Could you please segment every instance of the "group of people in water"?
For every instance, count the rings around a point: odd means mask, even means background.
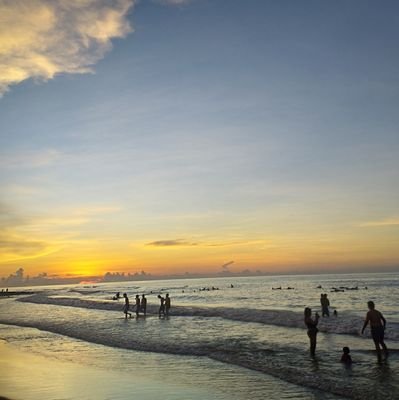
[[[386,321],[382,313],[375,309],[375,305],[373,301],[367,302],[368,308],[364,324],[361,330],[362,335],[367,327],[370,323],[371,335],[374,342],[379,364],[383,361],[382,352],[386,360],[388,356],[388,350],[384,340]],[[317,311],[313,318],[311,308],[307,307],[304,310],[304,322],[307,328],[307,332],[310,342],[310,353],[313,358],[316,352],[318,325],[320,317]],[[158,313],[159,317],[169,317],[171,305],[171,299],[168,292],[164,297],[160,295],[157,296],[160,302]],[[147,299],[144,293],[141,297],[137,294],[135,297],[135,306],[136,319],[141,313],[146,317],[147,307]],[[330,301],[325,293],[320,295],[322,317],[330,317],[329,307]],[[130,311],[130,303],[127,294],[123,292],[124,303],[123,312],[125,315],[125,319],[133,317]],[[350,350],[348,346],[344,346],[341,361],[348,365],[352,363],[352,359],[350,355]],[[112,298],[116,300],[120,299],[120,291]],[[334,316],[338,316],[337,310],[334,310]]]
[[[137,294],[135,297],[135,306],[134,304],[136,317],[137,319],[141,313],[146,317],[147,307],[147,299],[144,293],[141,297]],[[168,317],[170,312],[171,304],[171,299],[168,293],[163,297],[160,295],[157,296],[160,301],[159,313],[159,317],[163,316]],[[128,297],[126,293],[123,293],[124,302],[123,312],[125,315],[125,319],[133,317],[130,311],[130,302]],[[119,292],[112,298],[115,300],[120,298],[120,294]]]
[[[370,323],[371,335],[376,348],[377,358],[379,363],[383,362],[382,353],[383,351],[385,360],[388,358],[388,350],[384,340],[386,321],[382,313],[375,309],[375,305],[373,301],[369,301],[367,304],[369,310],[366,315],[365,321],[361,331],[362,335],[367,327]],[[319,315],[316,311],[314,318],[312,318],[312,308],[306,307],[304,311],[304,322],[307,328],[307,332],[310,342],[310,353],[313,358],[315,356],[318,328],[317,328],[319,321]],[[340,361],[346,364],[351,364],[352,360],[349,347],[345,346],[343,349],[343,353]],[[329,312],[325,313],[324,307],[328,308],[329,302],[327,296],[322,294],[321,299],[322,309],[323,315],[329,316]],[[328,305],[327,306],[326,300],[328,301]]]

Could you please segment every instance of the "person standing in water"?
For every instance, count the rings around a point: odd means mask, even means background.
[[[304,322],[308,329],[307,334],[310,340],[310,353],[313,358],[315,355],[316,346],[317,334],[318,330],[317,327],[319,319],[319,315],[316,311],[315,317],[313,320],[311,316],[312,313],[310,308],[306,307],[304,311]]]
[[[322,311],[322,317],[326,316],[329,317],[329,307],[330,303],[328,297],[327,299],[327,294],[321,294],[320,300]]]
[[[160,295],[158,295],[158,297],[160,300],[159,317],[161,317],[161,313],[164,317],[165,315],[165,298],[164,298]]]
[[[128,314],[131,319],[132,314],[129,311],[129,301],[128,297],[126,293],[124,293],[123,296],[125,300],[125,302],[124,306],[123,311],[125,315],[125,319],[127,319]]]
[[[136,309],[135,307],[136,318],[140,317],[139,316],[139,314],[141,306],[140,299],[139,295],[136,295],[135,298],[135,305]]]
[[[171,305],[171,300],[168,293],[166,294],[165,303],[165,310],[166,316],[169,316],[169,312]]]
[[[145,317],[146,315],[147,300],[144,294],[142,295],[141,304],[141,310],[143,313]]]
[[[350,365],[352,363],[352,359],[350,355],[350,351],[349,347],[345,346],[344,348],[343,346],[343,353],[341,357],[341,362],[347,365]]]
[[[386,344],[385,346],[384,337],[385,329],[386,325],[386,321],[381,312],[375,309],[375,305],[373,301],[369,301],[368,304],[369,311],[367,312],[366,317],[361,333],[363,334],[366,327],[370,323],[371,334],[374,342],[377,354],[379,364],[382,360],[380,344],[384,352],[385,360],[388,356],[388,350]]]

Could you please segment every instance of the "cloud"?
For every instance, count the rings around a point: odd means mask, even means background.
[[[235,261],[232,261],[228,262],[222,265],[222,269],[225,270],[227,270],[229,266],[233,264],[234,262]]]
[[[188,242],[183,239],[176,239],[174,240],[162,240],[156,241],[149,243],[146,244],[146,246],[160,247],[164,247],[183,246],[195,246],[198,244],[196,243],[192,243]]]
[[[192,1],[193,0],[153,0],[154,2],[165,5],[169,5],[176,6],[186,4]]]
[[[0,247],[2,250],[3,255],[5,254],[25,257],[34,256],[41,253],[47,249],[47,243],[39,241],[29,240],[22,238],[15,238],[11,239],[6,237],[0,236]]]
[[[378,221],[372,221],[363,223],[358,226],[362,227],[375,227],[388,226],[392,226],[399,225],[399,218],[389,218]]]
[[[119,207],[111,205],[93,205],[92,207],[86,206],[85,208],[69,211],[57,210],[52,210],[52,214],[44,215],[22,215],[14,208],[4,203],[0,202],[0,262],[6,262],[29,258],[33,258],[42,257],[59,251],[71,244],[76,244],[75,238],[79,237],[79,232],[68,232],[67,228],[74,228],[83,225],[89,224],[101,215],[119,210]],[[80,245],[88,243],[81,239],[77,239]]]
[[[48,80],[61,73],[86,73],[92,71],[91,67],[102,58],[112,48],[111,39],[124,37],[133,30],[127,18],[128,11],[135,4],[134,0],[0,0],[0,96],[6,92],[11,86],[30,78],[38,80]]]
[[[3,168],[36,168],[45,167],[51,165],[55,163],[61,158],[62,154],[56,149],[49,148],[44,150],[30,151],[22,152],[13,154],[4,152],[0,153],[0,166]],[[1,75],[0,78],[1,81]]]
[[[146,244],[146,246],[160,247],[177,246],[189,246],[212,247],[218,247],[237,246],[250,245],[261,244],[265,244],[270,243],[264,240],[235,241],[210,243],[208,242],[190,242],[183,239],[174,239],[172,240],[162,240],[151,242]]]
[[[80,215],[89,216],[107,214],[117,212],[123,209],[119,206],[115,205],[90,205],[92,206],[82,207],[74,211],[75,214]]]
[[[251,245],[258,244],[263,244],[268,243],[267,241],[263,240],[247,240],[245,241],[236,241],[224,242],[210,243],[205,245],[205,246],[210,247],[218,247],[237,246]]]

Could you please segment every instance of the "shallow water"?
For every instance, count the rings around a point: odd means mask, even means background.
[[[0,360],[0,386],[2,393],[13,398],[40,399],[129,399],[134,398],[147,399],[184,400],[214,399],[218,400],[237,399],[247,399],[249,389],[252,399],[319,399],[332,400],[340,397],[300,387],[266,375],[231,365],[224,364],[202,357],[175,356],[118,349],[89,343],[29,328],[22,328],[0,325],[0,335],[15,348],[10,349],[0,345],[0,352],[2,356]]]
[[[145,357],[163,357],[171,362],[167,370],[176,371],[176,382],[180,382],[187,363],[205,368],[203,381],[189,381],[194,385],[206,386],[210,376],[231,368],[245,375],[234,379],[241,388],[233,391],[236,398],[246,399],[250,389],[252,398],[282,398],[288,393],[286,398],[325,398],[333,395],[362,399],[399,398],[399,380],[393,372],[399,368],[399,352],[393,350],[388,363],[377,365],[371,339],[358,335],[364,316],[364,304],[370,297],[389,310],[381,309],[388,319],[387,342],[390,348],[399,349],[399,332],[393,297],[397,294],[398,275],[372,275],[330,277],[280,277],[229,279],[115,283],[91,286],[71,286],[50,289],[19,301],[4,298],[0,303],[0,323],[31,327],[59,334],[51,347],[58,348],[66,336],[77,339],[86,346],[101,344],[117,358],[117,354],[137,354],[145,358],[143,366],[150,361]],[[308,356],[308,339],[303,324],[303,305],[317,305],[320,294],[319,284],[324,287],[331,286],[359,287],[359,289],[331,294],[331,305],[341,304],[338,317],[321,320],[316,360]],[[135,293],[147,293],[150,315],[145,318],[124,320],[121,312],[122,302],[109,300],[116,291],[127,291],[131,299]],[[169,319],[157,318],[156,295],[167,291],[172,295],[173,313]],[[47,356],[48,340],[46,332],[42,338],[28,338],[23,345],[41,349],[41,353]],[[339,362],[342,346],[349,346],[355,362],[351,368],[344,368]],[[9,342],[20,340],[17,334],[9,334],[11,328],[5,328],[2,332]],[[285,285],[297,288],[290,290],[270,290],[284,279]],[[223,386],[235,384],[218,382],[215,387],[227,393]],[[198,292],[199,288],[213,286],[220,289]],[[62,358],[74,362],[73,358],[66,357],[67,352],[60,351]],[[202,398],[220,398],[209,394],[202,393]],[[286,392],[283,385],[290,381],[290,391]],[[246,382],[256,377],[256,385]],[[137,369],[137,361],[128,368]],[[153,369],[155,376],[159,371],[155,364]],[[368,290],[360,289],[360,285],[368,286]],[[244,299],[247,307],[242,309]],[[299,287],[308,289],[299,291]]]

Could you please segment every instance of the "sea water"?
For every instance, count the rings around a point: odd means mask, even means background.
[[[0,337],[26,351],[48,358],[83,364],[105,371],[121,371],[118,377],[128,372],[154,382],[162,382],[164,389],[160,398],[168,398],[168,383],[180,384],[183,398],[224,399],[279,399],[283,398],[302,399],[324,398],[399,399],[399,380],[397,375],[399,364],[399,316],[397,310],[397,301],[399,293],[399,274],[353,274],[349,275],[280,276],[272,277],[187,279],[162,281],[137,281],[35,288],[30,288],[34,294],[16,299],[0,299]],[[368,300],[372,300],[387,319],[386,341],[391,351],[389,361],[379,365],[369,335],[360,336]],[[303,309],[307,306],[320,313],[320,293],[328,293],[332,310],[337,309],[338,315],[320,319],[316,359],[309,357],[309,345],[303,320]],[[116,292],[127,293],[132,303],[136,294],[146,294],[148,301],[147,316],[125,320],[122,312],[123,300],[111,300]],[[168,293],[173,301],[170,318],[158,318],[158,295]],[[128,398],[129,386],[128,381],[109,388],[111,398]],[[339,362],[343,346],[350,346],[354,364],[348,369]]]

